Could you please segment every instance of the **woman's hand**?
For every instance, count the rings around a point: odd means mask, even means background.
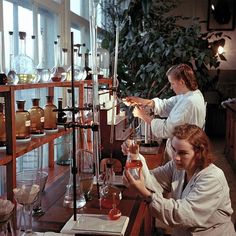
[[[123,181],[126,186],[129,187],[133,188],[141,195],[145,198],[151,195],[151,193],[145,186],[144,177],[141,170],[140,174],[140,178],[135,180],[131,174],[128,169],[125,169],[123,177]]]
[[[145,109],[141,107],[136,106],[133,111],[133,116],[136,117],[137,117],[145,121],[146,123],[151,124],[151,122],[153,118],[149,115],[147,113]]]
[[[144,107],[149,106],[153,107],[154,105],[154,101],[153,101],[149,99],[145,99],[133,96],[128,96],[130,97],[127,97],[123,99],[122,98],[123,103],[127,106],[135,106]]]
[[[135,140],[127,139],[121,146],[122,151],[124,155],[130,155],[131,159],[137,159],[139,152],[139,146],[136,142],[135,144],[134,141]]]

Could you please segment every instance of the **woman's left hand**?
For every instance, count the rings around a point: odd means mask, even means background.
[[[133,116],[136,117],[137,117],[143,120],[149,124],[151,124],[151,122],[153,118],[149,115],[148,115],[146,110],[145,109],[141,107],[135,106],[134,110],[133,111]]]

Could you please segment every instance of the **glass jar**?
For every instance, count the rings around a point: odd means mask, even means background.
[[[2,147],[6,146],[6,132],[5,119],[4,108],[4,104],[2,103],[0,103],[0,147]]]
[[[16,124],[16,139],[26,139],[30,138],[30,113],[26,110],[24,108],[25,104],[25,100],[18,100],[16,101],[17,107],[15,120]]]
[[[17,84],[19,81],[19,79],[14,68],[13,69],[14,55],[14,44],[13,35],[13,31],[9,31],[9,37],[10,47],[9,64],[10,68],[8,73],[7,76],[8,80],[7,83],[10,84]]]
[[[66,123],[67,119],[67,115],[62,109],[62,98],[58,98],[58,109],[57,124],[60,125],[64,125]]]
[[[101,75],[101,77],[108,78],[109,76],[109,71],[110,59],[110,55],[108,50],[101,47],[101,45],[98,45],[97,51],[98,57],[98,61],[99,75]]]
[[[15,57],[14,58],[13,63],[13,67],[14,67],[16,72],[19,79],[19,83],[22,84],[31,83],[35,83],[37,78],[36,77],[35,65],[34,64],[33,59],[26,55],[26,32],[19,32],[19,54]]]
[[[31,127],[30,130],[31,134],[44,134],[44,111],[39,105],[40,98],[33,98],[32,101],[32,108],[29,109],[31,123]]]
[[[111,163],[106,163],[106,167],[105,182],[100,188],[100,194],[101,202],[101,206],[105,208],[110,209],[113,207],[113,204],[119,205],[121,198],[122,200],[122,195],[120,189],[112,184],[114,178],[114,174],[113,167]],[[114,197],[115,195],[115,199]]]
[[[53,104],[53,96],[46,96],[47,100],[47,104],[45,105],[43,109],[44,111],[44,129],[47,130],[57,130],[57,112],[53,111],[54,110],[58,108]]]

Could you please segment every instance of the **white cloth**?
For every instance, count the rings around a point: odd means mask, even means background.
[[[202,128],[204,127],[206,114],[206,107],[203,96],[199,89],[194,91],[190,91],[185,94],[177,95],[172,97],[168,99],[164,99],[154,98],[153,101],[155,102],[154,113],[160,117],[164,117],[167,119],[161,119],[157,118],[152,120],[151,125],[152,132],[157,138],[167,139],[166,148],[167,153],[171,157],[173,156],[171,148],[170,139],[174,130],[175,126],[187,123],[196,125]]]
[[[165,224],[173,227],[173,235],[178,236],[188,236],[192,235],[201,236],[234,236],[236,235],[231,218],[233,212],[230,199],[228,184],[224,175],[223,171],[213,164],[211,164],[206,168],[194,174],[184,189],[183,188],[185,176],[185,171],[178,171],[173,160],[164,165],[157,168],[151,171],[148,170],[144,157],[140,154],[139,157],[143,164],[142,172],[145,178],[145,183],[146,187],[154,191],[150,205],[150,210],[152,215],[157,218]],[[172,192],[172,198],[167,199],[163,197],[161,188]]]

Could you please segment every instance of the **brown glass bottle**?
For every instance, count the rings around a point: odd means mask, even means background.
[[[31,134],[44,134],[44,111],[39,105],[40,98],[33,98],[32,101],[32,108],[29,109],[31,123],[31,127],[30,130]]]
[[[4,110],[3,107],[4,109],[4,104],[2,103],[0,103],[0,147],[2,147],[6,146],[6,133],[5,118]]]
[[[53,111],[54,110],[58,108],[53,104],[53,96],[46,96],[47,100],[47,104],[45,105],[43,111],[44,109],[44,129],[47,130],[56,130],[57,128],[57,112]]]
[[[25,100],[20,100],[16,101],[17,105],[16,118],[15,116],[16,128],[16,139],[26,139],[30,138],[30,113],[26,110],[24,108],[25,104]]]

